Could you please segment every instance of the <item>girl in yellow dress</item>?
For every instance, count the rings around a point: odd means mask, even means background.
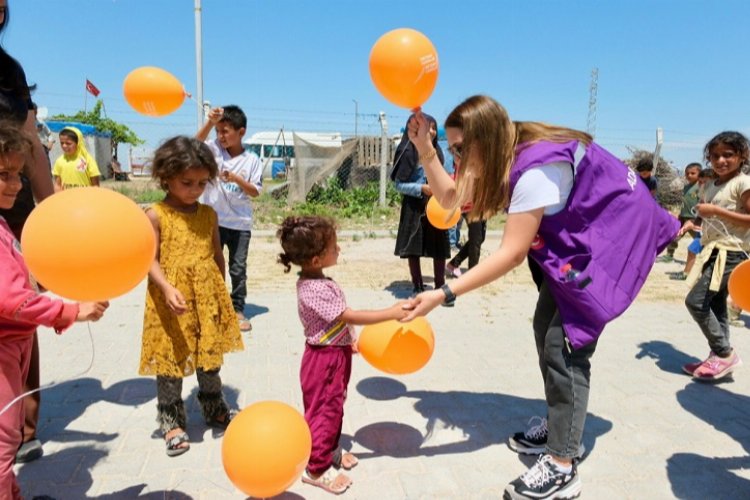
[[[157,376],[157,420],[165,438],[167,456],[177,456],[189,450],[189,437],[185,431],[186,415],[182,398],[182,378],[196,372],[199,386],[198,399],[207,425],[224,430],[235,413],[224,400],[219,372],[225,352],[243,350],[243,345],[234,310],[224,280],[225,262],[219,242],[217,216],[213,209],[197,201],[207,184],[217,178],[218,168],[208,147],[196,139],[180,136],[167,141],[156,150],[153,162],[153,177],[167,193],[164,199],[146,212],[153,225],[158,244],[157,254],[149,272],[139,374]]]

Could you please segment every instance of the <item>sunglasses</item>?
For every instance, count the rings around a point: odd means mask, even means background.
[[[448,147],[448,152],[456,159],[460,160],[462,155],[462,144],[455,144]]]

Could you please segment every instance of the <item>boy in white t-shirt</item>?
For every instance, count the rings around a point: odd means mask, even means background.
[[[221,245],[228,247],[229,257],[229,273],[232,285],[231,296],[234,309],[237,314],[241,331],[250,331],[252,327],[251,323],[244,315],[244,308],[247,291],[247,259],[253,219],[251,199],[259,196],[262,189],[262,165],[257,155],[245,150],[241,142],[246,130],[247,119],[245,114],[239,106],[230,105],[223,108],[214,108],[209,112],[208,120],[196,134],[196,138],[206,142],[213,154],[219,168],[219,178],[215,184],[209,184],[200,199],[202,203],[210,206],[217,212]],[[216,128],[217,139],[207,140],[211,128]]]

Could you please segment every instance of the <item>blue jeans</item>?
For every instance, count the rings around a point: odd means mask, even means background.
[[[247,274],[246,270],[248,253],[251,236],[251,231],[237,230],[226,228],[219,226],[219,233],[222,250],[226,245],[229,252],[229,257],[228,266],[232,289],[230,294],[234,310],[240,313],[244,312],[245,301],[247,294],[247,289],[246,284],[247,278]]]
[[[596,341],[581,348],[573,350],[566,338],[557,306],[545,282],[541,286],[533,321],[539,364],[543,378],[548,412],[548,437],[546,449],[549,453],[562,458],[575,458],[582,440],[587,410],[590,382],[590,360],[596,348]]]

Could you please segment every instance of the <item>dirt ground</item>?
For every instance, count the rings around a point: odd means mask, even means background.
[[[407,262],[393,255],[395,239],[389,236],[375,237],[368,236],[364,233],[345,233],[339,236],[341,251],[338,265],[328,270],[327,274],[336,280],[345,290],[349,287],[389,291],[396,297],[407,297],[411,291],[411,286]],[[248,286],[250,295],[253,288],[287,290],[293,293],[297,270],[294,266],[288,274],[283,273],[283,266],[275,262],[281,249],[272,231],[256,231],[251,239],[248,267]],[[683,301],[688,289],[686,282],[670,279],[673,275],[683,269],[689,239],[684,237],[676,253],[676,260],[671,263],[656,263],[637,300],[677,302]],[[520,266],[504,277],[484,287],[481,293],[493,295],[510,287],[534,287],[528,268]],[[500,235],[489,234],[482,248],[483,258],[499,247]],[[423,276],[428,287],[432,285],[433,273],[431,259],[422,259]]]

